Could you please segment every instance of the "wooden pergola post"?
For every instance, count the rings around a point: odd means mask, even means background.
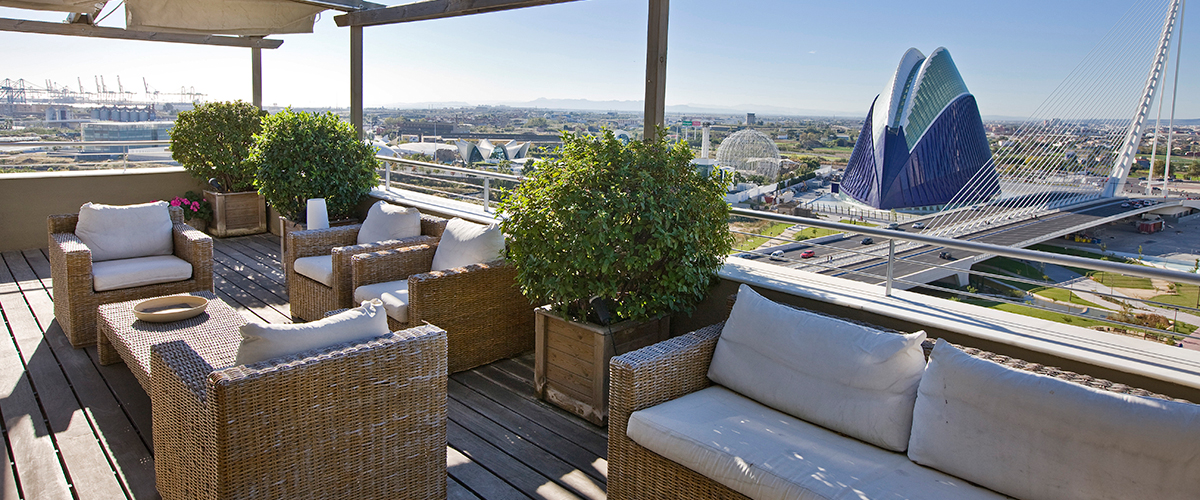
[[[644,99],[644,141],[656,140],[657,128],[665,125],[665,85],[667,54],[669,0],[649,0],[645,101]]]
[[[364,129],[363,88],[363,25],[350,26],[350,71],[351,75],[350,90],[350,103],[351,123],[354,125],[360,139],[365,138]]]
[[[252,104],[260,109],[263,107],[262,102],[262,49],[256,45],[251,47],[252,63]],[[263,37],[251,37],[260,41]]]

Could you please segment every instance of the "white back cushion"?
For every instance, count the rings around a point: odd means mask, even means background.
[[[240,365],[249,364],[320,348],[353,341],[370,339],[389,333],[385,312],[381,302],[365,302],[359,307],[309,323],[295,324],[265,324],[253,322],[239,327],[243,338],[236,355],[236,363]]]
[[[448,222],[432,261],[432,270],[436,271],[456,268],[474,264],[490,262],[500,258],[505,244],[503,235],[497,224],[487,225],[476,224],[454,217]]]
[[[118,206],[88,203],[81,206],[75,234],[92,251],[92,261],[99,261],[159,255],[169,255],[173,253],[172,225],[167,202],[159,201],[145,204]]]
[[[925,367],[925,360],[920,345],[926,336],[923,331],[904,335],[887,332],[773,303],[742,284],[730,316],[718,341],[708,374],[710,379],[766,405],[799,418],[893,451],[904,451],[908,445],[916,390]]]
[[[1009,367],[971,356],[939,339],[920,386],[914,412],[914,424],[908,455],[914,461],[1023,500],[1118,499],[1195,499],[1200,493],[1200,406],[1108,392]]]
[[[370,208],[357,236],[357,243],[361,244],[415,237],[421,235],[421,216],[417,209],[403,207],[387,203],[383,201],[379,201]]]

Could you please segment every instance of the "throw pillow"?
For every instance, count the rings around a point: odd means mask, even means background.
[[[378,337],[389,333],[384,307],[380,301],[363,302],[359,307],[312,322],[299,324],[265,324],[252,322],[240,327],[242,338],[236,356],[236,363],[240,365],[249,364],[339,344]]]
[[[421,232],[421,217],[419,211],[415,208],[408,208],[379,201],[370,208],[357,236],[357,243],[362,244],[401,239],[420,236]]]
[[[804,420],[890,450],[903,451],[907,448],[917,387],[926,366],[921,345],[926,333],[897,334],[777,304],[742,284],[735,304],[718,340],[708,374],[711,380],[766,405]]]
[[[75,231],[76,236],[92,251],[92,260],[97,262],[110,260],[161,255],[171,255],[173,251],[173,235],[168,203],[164,201],[150,203],[120,206],[87,203],[80,207],[79,216]]]
[[[474,264],[490,262],[501,258],[505,243],[504,238],[497,224],[485,225],[469,222],[459,218],[453,218],[448,223],[439,243],[432,262],[432,270],[436,271],[456,268]]]

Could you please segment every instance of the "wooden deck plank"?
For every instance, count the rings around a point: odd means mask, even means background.
[[[475,462],[503,479],[525,495],[536,498],[559,499],[577,499],[581,498],[541,474],[537,471],[522,463],[451,419],[447,424],[447,434],[449,445]]]
[[[559,410],[543,403],[519,396],[480,374],[483,367],[474,370],[453,374],[451,378],[484,395],[496,402],[539,423],[558,434],[600,457],[607,458],[607,439],[601,437],[575,421],[583,422],[578,417],[570,416]]]
[[[0,452],[0,499],[18,499],[20,495],[12,461],[10,455],[12,448],[7,435],[7,429],[4,425],[3,419],[0,419],[0,442],[4,443],[4,448]]]
[[[454,399],[449,399],[448,406],[450,420],[463,427],[485,442],[506,454],[508,458],[520,462],[541,475],[544,479],[548,479],[579,497],[594,500],[604,500],[606,496],[600,482],[516,433],[503,427],[476,411]]]
[[[271,308],[284,317],[290,317],[290,308],[286,298],[281,298],[235,270],[219,262],[214,262],[213,271],[218,274],[229,283],[255,299],[265,307]]]
[[[81,399],[81,395],[88,387],[75,387],[68,381],[66,371],[80,368],[82,363],[91,364],[86,355],[71,348],[56,347],[51,336],[44,334],[44,326],[53,322],[53,305],[41,282],[20,252],[3,252],[3,260],[24,294],[23,300],[3,300],[0,306],[4,308],[6,317],[15,330],[27,332],[15,337],[32,384],[39,395],[51,395],[55,397],[38,397],[76,494],[81,498],[112,499],[126,496],[125,488],[110,462],[109,450],[101,445],[99,432],[94,428],[96,415]],[[107,407],[96,408],[108,418],[110,409],[119,414],[114,401]],[[43,317],[35,316],[41,310]]]
[[[249,276],[252,272],[254,277],[263,278],[263,286],[270,289],[274,292],[283,291],[282,298],[287,298],[283,273],[277,268],[278,264],[264,256],[240,244],[229,242],[224,242],[214,245],[214,256],[220,255],[229,261],[239,263],[236,267],[224,262],[231,267],[236,268],[241,267],[247,271]]]
[[[274,235],[269,233],[265,233],[257,235],[223,240],[243,245],[246,247],[254,250],[270,260],[272,266],[279,266],[280,262],[280,237]]]
[[[544,427],[538,422],[530,419],[492,400],[455,380],[450,380],[449,385],[449,394],[452,401],[456,401],[479,413],[513,433],[549,452],[573,467],[582,471],[601,483],[606,483],[607,465],[606,459],[597,455]]]
[[[506,482],[474,462],[468,457],[454,448],[447,446],[447,469],[449,478],[460,483],[463,487],[479,493],[488,500],[526,500],[530,498],[514,488]]]
[[[236,309],[249,311],[258,318],[254,320],[270,323],[290,323],[290,317],[284,315],[231,283],[218,273],[214,273],[214,286],[218,289],[217,294],[223,300]]]
[[[133,498],[159,498],[155,482],[149,397],[127,368],[103,377],[94,346],[86,350],[72,348],[57,321],[53,321],[53,302],[50,293],[50,264],[39,251],[23,251],[27,263],[42,286],[38,288],[33,279],[20,281],[22,287],[29,286],[33,288],[22,290],[39,324],[50,324],[43,337],[50,345],[80,404],[85,408],[95,435],[124,487]]]
[[[472,493],[471,491],[451,477],[447,477],[447,500],[479,500],[479,497]]]

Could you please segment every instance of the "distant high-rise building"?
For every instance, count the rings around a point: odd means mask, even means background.
[[[747,113],[746,116],[746,125],[748,126],[752,126],[756,124],[757,123],[756,118],[756,114],[754,113]]]
[[[886,209],[943,205],[949,203],[972,203],[989,199],[1000,191],[998,177],[991,162],[991,152],[975,98],[969,92],[948,51],[940,46],[928,58],[913,47],[905,53],[889,86],[873,102],[843,175],[841,192],[875,208]],[[970,194],[962,197],[955,199],[960,190]]]

